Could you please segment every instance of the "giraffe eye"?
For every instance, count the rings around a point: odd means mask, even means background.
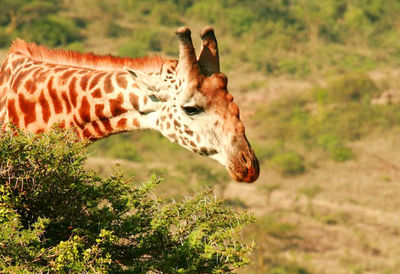
[[[183,109],[187,115],[196,115],[204,111],[205,110],[201,107],[195,106],[186,106],[188,107],[183,107]]]
[[[154,102],[159,102],[160,101],[159,98],[158,98],[154,95],[150,95],[149,98]]]

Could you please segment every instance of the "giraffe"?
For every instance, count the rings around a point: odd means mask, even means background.
[[[228,171],[233,179],[239,182],[253,182],[259,177],[259,163],[245,135],[245,128],[239,116],[239,108],[233,101],[233,97],[227,90],[227,78],[220,70],[218,46],[213,28],[208,26],[203,28],[200,34],[202,41],[200,54],[196,57],[189,27],[181,27],[176,32],[179,43],[179,61],[158,56],[135,58],[125,58],[51,49],[21,40],[15,40],[0,69],[0,125],[3,130],[9,130],[11,124],[28,132],[41,133],[47,131],[56,124],[61,128],[73,129],[81,139],[97,140],[116,133],[140,129],[152,129],[158,131],[171,141],[179,144],[183,147],[201,155],[207,156],[220,162]]]

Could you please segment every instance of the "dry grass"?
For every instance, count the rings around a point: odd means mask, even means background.
[[[400,218],[398,212],[400,205],[400,170],[396,165],[400,160],[400,140],[397,132],[388,132],[383,136],[373,136],[353,144],[357,155],[356,159],[340,164],[329,161],[321,162],[318,167],[301,176],[292,178],[283,178],[271,171],[262,173],[261,177],[256,184],[245,186],[233,183],[228,183],[221,196],[228,200],[240,199],[261,219],[269,214],[279,214],[282,220],[297,226],[297,234],[302,240],[295,246],[286,250],[281,250],[279,256],[287,257],[291,260],[300,260],[302,265],[317,273],[395,273],[399,271],[400,251]],[[319,185],[322,190],[312,201],[312,213],[308,206],[308,199],[299,192],[301,188],[314,186]],[[279,189],[273,191],[268,202],[266,186],[279,183]],[[249,268],[253,271],[258,271],[264,267],[257,265]],[[262,247],[265,239],[259,238],[254,240]],[[268,254],[257,254],[257,256],[267,256]]]

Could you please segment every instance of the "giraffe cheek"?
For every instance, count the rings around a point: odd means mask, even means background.
[[[175,133],[170,133],[172,134],[168,134],[167,137],[171,142],[176,143],[178,142],[177,137]]]

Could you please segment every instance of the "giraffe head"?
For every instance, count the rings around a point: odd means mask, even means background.
[[[148,110],[154,118],[155,128],[172,141],[196,153],[210,157],[216,160],[226,167],[235,181],[253,183],[259,176],[259,163],[246,137],[244,125],[240,119],[238,106],[233,102],[233,96],[227,91],[227,77],[220,72],[217,42],[212,27],[204,27],[201,33],[202,47],[199,55],[196,59],[195,50],[192,43],[190,30],[186,27],[181,27],[176,32],[179,42],[179,62],[164,66],[159,73],[147,74],[142,72],[130,71],[140,88],[147,91],[149,100],[151,106]]]

